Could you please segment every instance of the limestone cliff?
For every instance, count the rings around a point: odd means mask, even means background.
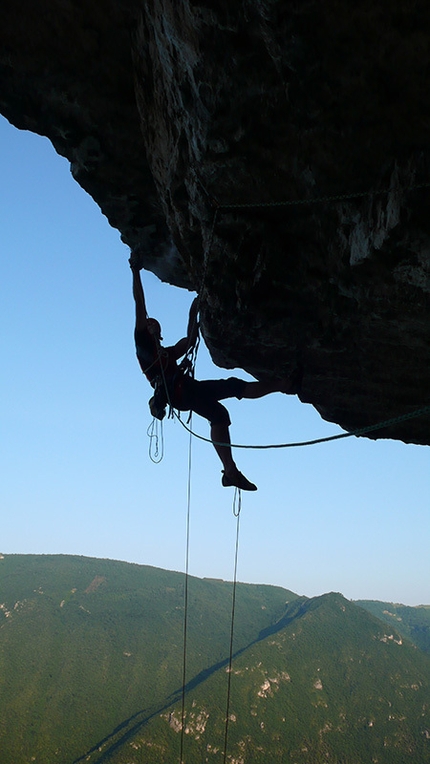
[[[0,34],[0,111],[16,126],[49,136],[56,150],[70,160],[73,177],[89,192],[132,250],[142,252],[147,268],[171,283],[201,292],[203,332],[215,362],[224,367],[240,366],[260,378],[295,377],[301,400],[313,403],[323,416],[349,429],[378,422],[430,404],[430,160],[429,144],[430,94],[430,7],[426,0],[365,0],[351,4],[337,0],[115,0],[19,0],[3,4]],[[371,434],[420,443],[430,443],[429,415]],[[285,206],[260,206],[279,201],[301,202]],[[345,197],[310,203],[314,198]]]

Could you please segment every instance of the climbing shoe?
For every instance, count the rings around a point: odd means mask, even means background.
[[[257,486],[251,482],[238,470],[237,470],[230,475],[226,475],[224,470],[222,477],[222,486],[227,487],[233,486],[247,491],[257,491]]]

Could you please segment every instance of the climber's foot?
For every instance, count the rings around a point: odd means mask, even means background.
[[[222,485],[225,487],[233,486],[247,491],[257,491],[257,486],[251,482],[237,469],[227,474],[223,470],[222,481]]]

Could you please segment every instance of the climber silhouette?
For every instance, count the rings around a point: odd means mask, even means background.
[[[133,292],[136,308],[135,342],[137,358],[143,372],[154,389],[154,395],[150,402],[151,413],[159,419],[163,418],[167,402],[177,410],[194,412],[209,420],[211,440],[223,466],[222,486],[235,486],[246,491],[254,491],[258,488],[238,470],[232,455],[229,427],[231,423],[228,411],[219,400],[235,397],[239,400],[243,398],[256,399],[273,392],[292,392],[290,383],[280,386],[273,383],[255,381],[249,382],[233,377],[225,379],[197,381],[186,372],[185,366],[177,363],[195,345],[198,335],[198,298],[195,298],[190,308],[187,335],[170,347],[162,347],[161,326],[156,319],[148,317],[140,272],[142,265],[138,258],[132,256],[129,260],[133,278]]]

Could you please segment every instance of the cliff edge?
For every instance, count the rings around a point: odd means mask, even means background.
[[[215,363],[225,368],[241,367],[261,379],[294,378],[301,401],[312,403],[324,418],[354,430],[430,405],[430,157],[428,131],[430,115],[430,6],[423,0],[363,0],[352,7],[337,0],[297,2],[293,0],[144,0],[18,0],[4,6],[0,31],[0,111],[17,127],[48,136],[58,153],[69,158],[74,179],[91,195],[130,248],[141,253],[147,268],[174,285],[197,290],[201,295],[203,333]],[[423,444],[430,443],[429,414],[369,434]]]

